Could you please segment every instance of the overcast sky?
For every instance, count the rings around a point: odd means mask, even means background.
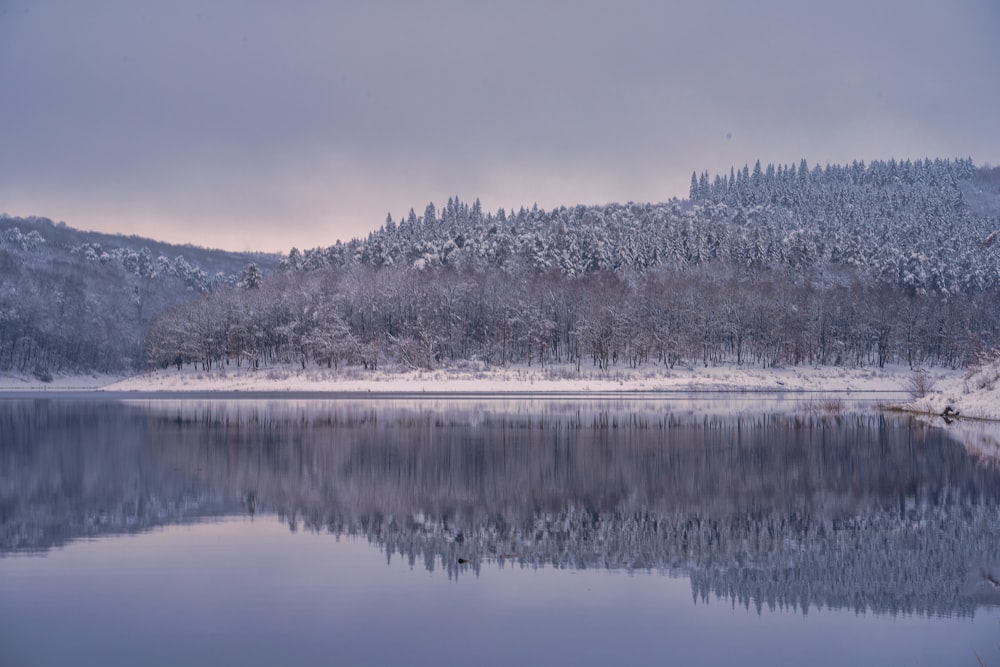
[[[0,213],[47,216],[76,227],[240,250],[307,248],[367,234],[391,214],[396,219],[454,195],[471,202],[478,196],[487,210],[685,198],[692,171],[726,172],[759,159],[764,164],[958,156],[1000,165],[1000,3],[995,0],[892,0],[685,2],[502,1],[422,2],[415,0],[337,2],[0,0]]]

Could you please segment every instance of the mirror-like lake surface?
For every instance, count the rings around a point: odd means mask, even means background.
[[[963,440],[997,438],[994,426],[941,427],[820,399],[721,395],[696,397],[265,400],[98,400],[8,399],[0,402],[0,665],[326,665],[435,664],[961,665],[1000,664],[1000,473],[996,464],[968,454]]]

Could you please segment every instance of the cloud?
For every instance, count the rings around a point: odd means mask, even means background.
[[[691,170],[723,171],[752,162],[823,162],[894,157],[971,156],[980,161],[1000,162],[1000,136],[994,131],[1000,86],[993,70],[1000,57],[995,31],[1000,15],[992,2],[941,3],[892,1],[876,3],[718,2],[673,6],[658,2],[362,3],[84,3],[8,4],[0,20],[0,80],[8,100],[0,129],[0,207],[12,213],[61,217],[70,224],[243,249],[317,245],[366,233],[385,219],[451,196],[480,197],[488,208],[683,197]]]

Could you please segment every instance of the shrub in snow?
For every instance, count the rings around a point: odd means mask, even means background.
[[[934,388],[934,381],[925,369],[916,369],[907,384],[907,389],[911,398],[915,400],[927,396]]]

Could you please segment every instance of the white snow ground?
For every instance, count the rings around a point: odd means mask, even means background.
[[[54,374],[51,381],[46,382],[39,379],[30,374],[20,374],[0,372],[0,391],[14,392],[25,391],[54,392],[71,391],[95,391],[124,379],[119,375],[93,374]]]
[[[934,378],[929,391],[925,396],[914,400],[902,407],[910,410],[932,414],[940,414],[949,407],[958,412],[964,417],[972,417],[983,419],[1000,420],[1000,355],[972,368]]]
[[[271,367],[255,371],[231,367],[204,373],[193,368],[163,370],[127,378],[103,388],[110,391],[261,391],[490,393],[497,392],[519,393],[726,390],[737,391],[904,391],[912,373],[906,368],[881,369],[805,368],[767,368],[729,366],[675,369],[649,367],[634,369],[617,368],[605,371],[568,365],[496,368],[469,366],[434,370],[408,370],[390,369],[373,372],[350,368],[338,371],[319,368],[302,369],[294,366]]]
[[[667,369],[662,367],[614,368],[608,371],[571,365],[523,366],[492,368],[470,363],[458,367],[427,370],[388,368],[372,372],[355,367],[335,370],[317,367],[273,366],[257,370],[227,366],[206,373],[193,366],[154,371],[124,378],[110,375],[57,375],[48,383],[29,375],[0,374],[0,391],[41,391],[190,392],[291,392],[398,393],[509,393],[516,394],[690,391],[841,392],[910,392],[916,374],[906,366],[878,368],[805,367],[766,368],[730,365]],[[949,405],[966,417],[1000,420],[1000,360],[973,370],[930,369],[923,372],[931,390],[926,396],[900,405],[904,409],[938,415]]]
[[[431,370],[386,369],[373,372],[354,367],[339,370],[311,367],[304,370],[297,366],[273,366],[256,370],[228,366],[204,373],[191,365],[179,371],[173,368],[122,378],[110,376],[57,376],[48,384],[30,376],[0,375],[0,390],[88,390],[162,392],[220,391],[235,392],[319,392],[550,393],[693,391],[705,390],[795,392],[906,391],[913,373],[906,367],[852,369],[831,367],[764,368],[748,366],[687,367],[671,369],[649,366],[636,369],[614,368],[608,371],[570,365],[494,368],[468,364],[460,367]],[[939,380],[962,375],[961,371],[931,371]]]

